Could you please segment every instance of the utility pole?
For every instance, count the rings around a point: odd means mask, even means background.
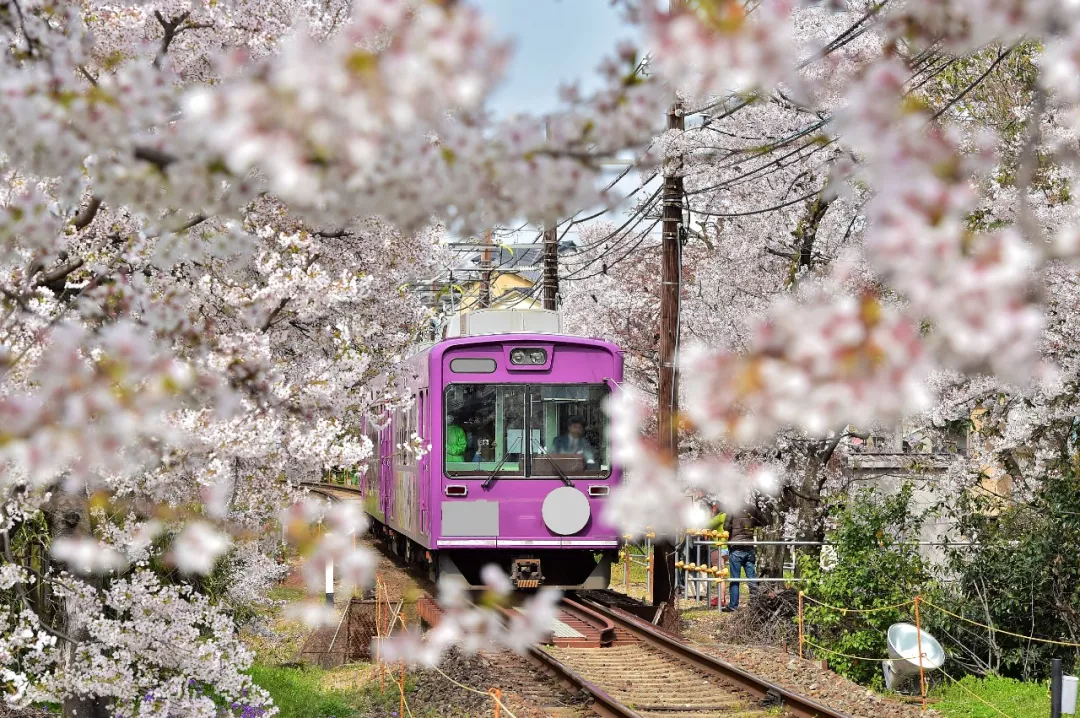
[[[660,298],[660,323],[658,399],[658,444],[661,451],[666,453],[670,461],[678,463],[678,374],[676,365],[679,323],[680,271],[680,230],[682,223],[683,181],[681,176],[665,177],[663,191],[661,289]],[[652,597],[653,606],[672,601],[674,592],[675,552],[673,542],[659,538],[655,545],[654,574]],[[669,109],[667,120],[668,129],[684,130],[683,104],[676,100]],[[670,0],[669,12],[676,13],[682,9],[682,0]]]
[[[490,229],[485,232],[484,242],[485,248],[482,255],[482,267],[484,271],[482,276],[481,289],[479,300],[479,304],[480,308],[489,308],[491,304],[491,252],[490,248],[492,237],[492,233]]]
[[[544,253],[543,272],[543,290],[542,294],[543,308],[547,310],[555,310],[558,291],[558,250],[557,225],[549,222],[545,224],[543,235],[543,249]],[[545,126],[546,136],[550,140],[550,126]]]
[[[558,291],[558,250],[557,229],[554,224],[545,224],[543,235],[543,249],[544,253],[543,272],[543,308],[547,310],[555,310]]]

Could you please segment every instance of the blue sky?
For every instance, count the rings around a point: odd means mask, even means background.
[[[498,36],[513,42],[513,55],[504,80],[489,99],[488,106],[496,116],[503,117],[517,112],[540,114],[559,109],[558,89],[561,84],[577,81],[583,93],[587,95],[601,86],[602,81],[596,70],[602,60],[612,55],[620,40],[641,38],[636,28],[625,23],[620,10],[613,8],[608,0],[471,0],[492,23]],[[637,184],[636,173],[632,173],[615,188],[629,193]],[[522,232],[519,241],[531,241],[536,230]],[[622,168],[612,168],[612,178]]]
[[[604,58],[611,54],[619,40],[639,37],[633,28],[623,23],[620,11],[611,7],[609,0],[472,0],[495,26],[497,34],[514,42],[514,53],[506,78],[490,101],[490,106],[500,117],[517,112],[542,113],[556,109],[558,105],[557,88],[562,83],[578,80],[585,93],[599,85],[595,69]]]

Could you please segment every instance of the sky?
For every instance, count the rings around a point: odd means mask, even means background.
[[[513,42],[514,52],[506,79],[490,99],[490,107],[499,117],[518,112],[542,113],[558,109],[557,91],[560,84],[577,80],[585,94],[601,85],[596,70],[601,61],[611,54],[619,40],[639,38],[636,29],[622,22],[621,11],[611,6],[609,0],[472,0],[494,26],[497,34]]]
[[[601,87],[603,81],[596,70],[601,62],[612,55],[617,44],[625,39],[640,40],[641,34],[638,29],[624,22],[621,10],[611,6],[610,0],[470,0],[493,25],[496,35],[513,43],[513,54],[503,82],[489,98],[488,106],[495,116],[503,117],[516,113],[541,114],[559,109],[558,90],[560,85],[577,81],[584,96]],[[632,172],[615,188],[626,193],[637,187],[637,175]],[[537,230],[531,228],[522,232],[517,241],[531,242]],[[615,167],[610,170],[613,178],[623,168]],[[570,230],[571,238],[578,233]]]

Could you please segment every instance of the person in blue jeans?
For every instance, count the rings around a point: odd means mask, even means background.
[[[751,547],[747,549],[732,549],[729,555],[729,563],[731,578],[739,578],[745,570],[745,578],[752,579],[756,577],[756,557],[755,550]],[[730,582],[730,600],[724,611],[733,611],[738,608],[740,597],[740,582]],[[748,594],[752,591],[751,584],[747,583],[746,589]]]
[[[740,578],[744,571],[747,579],[756,578],[756,555],[754,546],[743,543],[755,540],[754,531],[757,527],[768,523],[763,513],[751,502],[738,509],[728,512],[725,527],[729,534],[730,551],[729,560],[730,578]],[[727,612],[733,611],[738,608],[740,597],[740,582],[732,581],[730,585],[730,599],[728,605],[721,610]],[[752,592],[751,583],[747,583],[747,595]]]

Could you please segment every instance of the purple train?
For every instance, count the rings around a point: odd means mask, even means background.
[[[621,480],[621,471],[611,464],[603,402],[622,382],[623,353],[609,342],[560,334],[560,317],[554,312],[478,311],[453,318],[443,339],[409,357],[398,387],[408,389],[414,400],[409,408],[392,411],[384,428],[366,427],[376,449],[362,480],[365,509],[390,548],[411,563],[426,563],[433,580],[442,575],[459,575],[472,587],[481,585],[481,568],[488,563],[500,564],[520,590],[544,585],[572,589],[608,587],[611,563],[620,548],[620,534],[600,517],[608,494]],[[419,458],[402,448],[415,431],[431,449]]]

